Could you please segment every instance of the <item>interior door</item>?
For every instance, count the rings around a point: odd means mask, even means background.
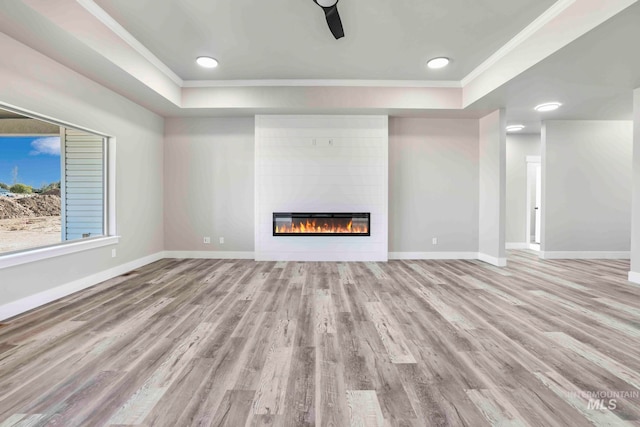
[[[536,177],[535,194],[535,243],[540,244],[541,236],[541,232],[540,228],[541,224],[541,165],[536,163],[535,170]]]

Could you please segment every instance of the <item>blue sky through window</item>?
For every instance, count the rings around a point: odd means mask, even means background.
[[[38,188],[51,183],[60,181],[61,177],[60,166],[60,138],[56,136],[37,136],[33,137],[0,137],[0,182],[13,186],[15,170],[17,166],[17,179],[14,181]]]

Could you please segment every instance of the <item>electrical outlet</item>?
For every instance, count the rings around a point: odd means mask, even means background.
[[[116,256],[116,250],[114,247],[111,252],[112,258],[115,258]]]
[[[433,245],[437,245],[438,244],[438,240],[437,237],[433,237],[435,238],[432,238],[432,243]]]
[[[220,237],[219,239],[219,243],[222,244],[224,244],[224,237]]]
[[[209,237],[204,237],[204,241],[203,239],[204,244],[210,244],[211,242],[211,238]]]

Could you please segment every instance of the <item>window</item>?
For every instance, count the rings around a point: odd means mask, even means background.
[[[32,250],[60,247],[80,242],[100,240],[110,234],[109,210],[108,171],[108,138],[98,134],[59,124],[54,124],[0,109],[0,267],[7,265],[2,263],[5,258]]]

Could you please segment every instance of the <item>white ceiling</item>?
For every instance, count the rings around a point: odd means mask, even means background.
[[[346,36],[336,41],[329,32],[322,10],[311,0],[275,0],[267,1],[245,0],[94,0],[104,10],[179,76],[184,80],[315,79],[460,80],[551,6],[556,0],[341,0],[338,5]],[[454,62],[445,70],[426,70],[425,61],[436,56],[450,56]],[[214,70],[203,70],[194,63],[195,57],[209,54],[220,61],[220,67]]]
[[[508,123],[525,123],[527,132],[539,132],[541,120],[552,119],[574,120],[583,119],[616,120],[631,120],[633,107],[633,89],[640,87],[640,55],[636,54],[638,41],[640,37],[640,3],[636,3],[627,9],[529,69],[470,107],[485,110],[500,106],[506,107]],[[542,102],[558,101],[563,103],[562,109],[549,113],[538,113],[532,108]]]
[[[634,54],[640,35],[640,0],[406,0],[399,2],[344,0],[338,4],[347,37],[337,41],[330,35],[321,9],[310,0],[299,1],[199,0],[13,0],[0,2],[0,29],[3,33],[163,116],[231,116],[259,114],[381,114],[428,117],[478,117],[498,108],[506,108],[508,121],[525,123],[528,131],[538,132],[542,119],[630,119],[632,89],[640,86],[640,56]],[[425,70],[424,61],[439,54],[453,57],[451,67],[436,71]],[[558,99],[565,104],[558,112],[541,115],[532,109],[537,103]],[[222,64],[215,70],[203,70],[193,63],[197,55],[214,55]]]

